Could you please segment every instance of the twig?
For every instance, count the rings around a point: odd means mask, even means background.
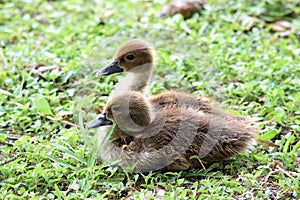
[[[12,144],[5,142],[0,141],[0,145],[1,145],[14,146]]]
[[[22,136],[23,135],[15,134],[8,134],[6,138],[6,139],[11,140],[17,140],[21,138]]]
[[[1,166],[13,161],[19,157],[18,155],[14,155],[13,157],[9,159],[2,162],[0,162],[0,166]]]
[[[72,126],[78,128],[80,128],[79,125],[73,123],[62,119],[55,119],[55,118],[50,116],[46,116],[46,118],[54,121],[58,121],[64,124]]]
[[[59,68],[55,65],[50,65],[52,66],[46,66],[40,67],[38,68],[38,72],[41,73],[52,70]]]
[[[15,102],[3,102],[4,104],[13,105],[22,106],[22,104]]]
[[[290,173],[282,168],[278,165],[275,167],[281,172],[290,178],[294,178]]]

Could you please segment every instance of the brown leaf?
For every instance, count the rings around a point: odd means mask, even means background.
[[[281,37],[286,37],[293,32],[289,30],[289,31],[280,32],[279,35]]]
[[[287,21],[278,21],[273,24],[275,24],[280,26],[286,29],[291,29],[292,27],[291,23]]]
[[[271,145],[271,147],[275,147],[275,148],[279,146],[277,145],[270,140],[257,140],[257,142],[261,144],[262,146],[263,144],[263,147],[267,150]]]
[[[277,32],[284,32],[290,30],[292,27],[291,23],[287,21],[276,21],[278,22],[274,22],[272,27],[272,31]]]
[[[274,160],[274,164],[273,162],[274,167],[278,167],[277,166],[284,170],[285,170],[285,168],[282,163],[278,160]]]
[[[45,66],[45,64],[43,63],[34,63],[32,64],[23,64],[23,68],[25,66],[27,66],[25,70],[28,72],[32,70],[33,69],[40,68],[38,67]]]
[[[174,16],[174,15],[180,13],[182,16],[183,14],[184,19],[188,19],[192,17],[193,14],[201,11],[205,2],[205,0],[173,0],[172,2],[167,5],[161,7],[159,14],[160,17],[163,17],[167,15]]]
[[[287,30],[283,27],[279,25],[275,24],[273,24],[272,31],[277,32],[283,32]]]

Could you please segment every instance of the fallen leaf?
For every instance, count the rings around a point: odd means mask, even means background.
[[[159,14],[160,17],[163,17],[168,15],[173,16],[176,14],[180,13],[184,18],[184,19],[188,19],[192,17],[193,14],[201,11],[205,2],[205,0],[184,0],[186,1],[178,0],[173,0],[172,2],[167,5],[161,7]]]
[[[258,138],[257,142],[262,145],[263,145],[264,149],[268,149],[270,147],[275,147],[275,148],[279,146],[277,145],[272,141],[270,140],[259,140]]]
[[[28,72],[34,69],[36,69],[42,66],[46,66],[45,65],[44,63],[35,63],[31,64],[23,64],[23,66],[27,66],[25,70]]]
[[[273,24],[272,29],[272,31],[277,32],[283,32],[287,30],[283,27],[279,25]]]
[[[279,35],[281,37],[286,37],[290,34],[292,34],[292,31],[289,30],[289,31],[280,32]]]
[[[280,26],[286,29],[291,29],[292,27],[291,23],[287,21],[278,21],[273,24],[275,24]]]
[[[274,160],[274,164],[273,162],[275,168],[277,165],[279,167],[284,170],[285,170],[285,169],[282,163],[278,160]]]
[[[273,25],[272,27],[272,31],[277,32],[284,32],[290,30],[292,27],[291,23],[287,21],[277,21],[272,24]]]

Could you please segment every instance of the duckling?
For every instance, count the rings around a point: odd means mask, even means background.
[[[152,47],[147,43],[141,40],[135,39],[126,42],[121,45],[113,57],[113,61],[96,74],[98,76],[106,76],[117,73],[123,72],[128,72],[127,76],[120,80],[116,86],[115,91],[118,95],[123,92],[130,91],[142,91],[142,93],[149,82],[152,73],[154,60],[154,51]]]
[[[107,103],[105,113],[107,115],[99,120],[105,125],[107,120],[112,120],[116,125],[112,133],[107,142],[102,145],[99,150],[99,155],[102,161],[108,162],[119,160],[119,164],[123,167],[128,167],[135,166],[133,171],[148,172],[162,169],[171,171],[184,170],[192,168],[199,168],[203,165],[209,165],[215,162],[219,162],[227,158],[234,156],[250,149],[255,142],[255,138],[256,126],[251,125],[250,121],[241,121],[236,118],[221,111],[212,114],[197,110],[184,106],[169,104],[159,109],[154,109],[150,101],[142,93],[131,91],[115,97]],[[104,140],[106,133],[100,133],[98,138],[100,143]],[[125,141],[121,138],[130,136],[130,140]]]

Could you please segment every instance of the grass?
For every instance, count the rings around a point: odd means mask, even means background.
[[[300,169],[299,165],[300,127],[300,16],[299,2],[295,1],[248,1],[244,0],[220,1],[209,1],[202,12],[185,21],[181,15],[161,19],[157,17],[161,1],[40,1],[1,1],[0,22],[0,146],[0,195],[1,199],[103,199],[119,199],[125,197],[139,199],[252,199],[300,199]],[[103,108],[118,77],[114,76],[98,79],[94,74],[109,61],[117,47],[123,42],[134,38],[142,38],[155,45],[157,52],[157,65],[150,87],[149,94],[155,94],[168,89],[175,89],[192,92],[196,95],[209,95],[223,107],[238,113],[251,116],[265,122],[258,134],[266,146],[259,144],[253,151],[214,165],[205,170],[200,169],[181,172],[155,172],[147,174],[128,174],[97,160],[93,141],[93,132],[84,130],[82,122],[86,122]],[[291,29],[285,33],[273,31],[274,21],[285,20],[291,22]],[[77,123],[79,128],[71,124],[65,122]]]

